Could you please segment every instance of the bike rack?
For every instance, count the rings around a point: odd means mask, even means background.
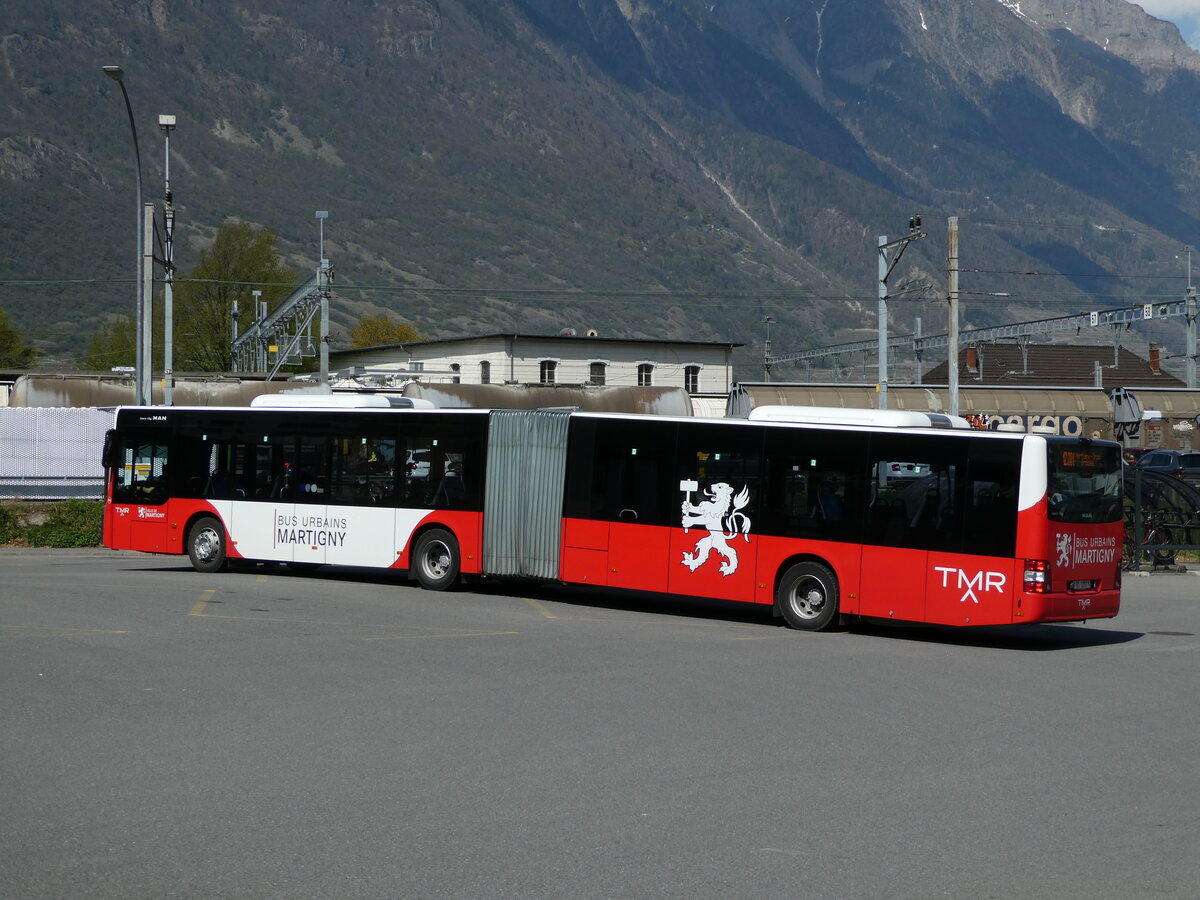
[[[1163,552],[1171,552],[1170,561],[1160,564],[1156,558],[1152,560],[1154,567],[1173,564],[1179,551],[1200,550],[1200,492],[1165,475],[1141,470],[1134,466],[1132,470],[1133,490],[1133,545],[1135,549],[1132,560],[1123,557],[1123,568],[1130,571],[1141,571],[1145,555]],[[1147,475],[1162,488],[1157,494],[1157,500],[1171,495],[1180,502],[1179,508],[1155,504],[1148,508],[1143,488]],[[1175,537],[1181,530],[1186,542],[1146,543],[1159,529],[1163,529]],[[1146,524],[1152,518],[1160,518],[1147,533]],[[1170,518],[1173,512],[1178,520]],[[1190,504],[1190,510],[1183,504]]]

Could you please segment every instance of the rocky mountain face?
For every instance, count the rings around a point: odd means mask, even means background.
[[[1123,0],[1001,0],[1014,14],[1028,19],[1031,24],[1051,32],[1067,31],[1126,61],[1147,74],[1161,74],[1169,78],[1171,70],[1182,69],[1200,72],[1200,55],[1185,44],[1176,26],[1149,16],[1138,6]]]
[[[945,217],[960,217],[966,323],[989,324],[1178,295],[1183,285],[1179,249],[1198,235],[1200,60],[1173,29],[1123,0],[350,0],[149,0],[14,0],[0,45],[0,179],[0,303],[55,364],[69,365],[87,336],[108,314],[131,311],[134,201],[131,140],[119,88],[99,71],[106,63],[123,66],[138,126],[147,199],[161,195],[163,148],[156,115],[175,113],[170,177],[179,210],[177,261],[185,272],[225,218],[239,217],[277,230],[291,266],[304,273],[317,265],[315,209],[327,210],[324,253],[336,265],[335,341],[364,313],[394,312],[431,337],[492,330],[600,329],[605,335],[744,341],[743,376],[753,377],[764,317],[774,317],[776,351],[861,338],[873,329],[877,235],[902,233],[910,216],[920,214],[931,237],[912,245],[891,283],[909,285],[892,307],[894,329],[944,329]]]

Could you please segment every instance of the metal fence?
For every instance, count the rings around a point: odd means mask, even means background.
[[[0,407],[0,499],[42,499],[99,498],[103,496],[104,474],[101,459],[105,432],[113,426],[113,411],[93,408],[20,408]]]
[[[1176,564],[1179,551],[1200,551],[1200,492],[1183,481],[1165,474],[1126,465],[1124,478],[1126,528],[1123,565],[1126,569],[1139,570],[1144,567],[1156,568]]]

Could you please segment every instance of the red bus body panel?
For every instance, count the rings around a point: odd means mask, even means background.
[[[1046,593],[1018,591],[1013,611],[1013,622],[1048,621],[1069,621],[1116,616],[1120,605],[1120,559],[1124,530],[1123,521],[1094,524],[1052,522],[1047,517],[1047,505],[1044,499],[1031,508],[1020,512],[1017,548],[1020,560],[1044,560],[1048,565]]]

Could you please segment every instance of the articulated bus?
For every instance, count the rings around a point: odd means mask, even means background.
[[[382,397],[334,398],[308,408],[121,408],[106,443],[107,495],[103,540],[109,548],[189,555],[195,569],[213,573],[236,561],[285,563],[300,568],[329,564],[404,569],[426,589],[443,590],[470,576],[506,576],[771,605],[792,627],[819,631],[851,616],[970,627],[1114,617],[1119,609],[1122,533],[1122,466],[1119,445],[1090,439],[965,430],[946,417],[911,413],[760,407],[746,419],[698,419],[543,410],[394,409]]]

